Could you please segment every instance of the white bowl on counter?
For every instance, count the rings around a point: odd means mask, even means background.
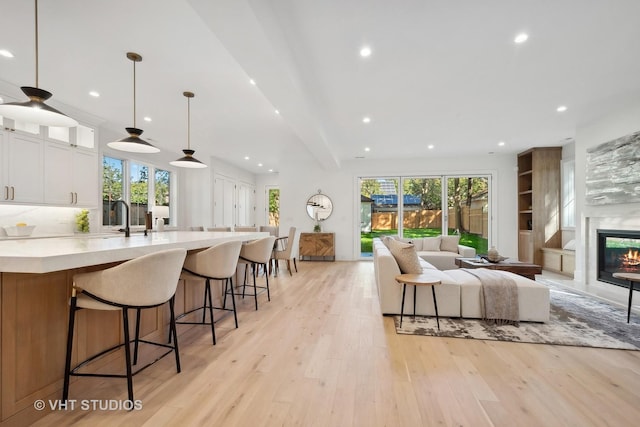
[[[34,225],[28,225],[26,226],[5,226],[3,227],[7,235],[11,237],[25,237],[31,235],[36,226]]]

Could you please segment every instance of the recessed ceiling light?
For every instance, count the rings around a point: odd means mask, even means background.
[[[366,152],[370,152],[370,148],[369,147],[365,147],[364,150]]]
[[[371,118],[366,116],[364,118],[363,116],[362,122],[365,123],[369,123],[371,122]]]
[[[245,160],[249,160],[251,158],[249,156],[245,156],[244,158]]]
[[[0,97],[0,103],[3,103],[4,102],[2,97]]]
[[[559,106],[558,106],[556,110],[558,112],[565,112],[567,109],[567,107],[563,105]]]
[[[505,144],[505,142],[503,141],[501,141],[499,142],[498,143],[499,146],[504,146]]]
[[[268,172],[273,172],[273,169],[269,169]]]
[[[275,114],[280,115],[280,113],[278,109],[276,109],[275,112]]]
[[[144,117],[144,121],[149,122],[153,121],[152,120],[150,117],[146,116]]]
[[[264,165],[262,163],[258,163],[258,167],[262,167]]]
[[[432,144],[430,144],[426,147],[431,150],[432,149],[434,148],[434,145]]]
[[[100,97],[100,94],[96,91],[90,91],[89,94],[90,96],[95,97]]]
[[[250,84],[255,86],[256,84],[255,80],[251,79],[249,80]]]
[[[520,44],[526,42],[528,39],[528,34],[524,33],[521,33],[517,35],[514,40],[515,43]]]
[[[14,56],[11,52],[5,49],[0,49],[0,56],[2,56],[8,58],[13,58]]]
[[[370,47],[368,46],[364,46],[360,49],[360,53],[359,51],[361,57],[368,57],[371,55],[372,51]]]

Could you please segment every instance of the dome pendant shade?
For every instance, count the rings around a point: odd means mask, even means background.
[[[38,65],[39,50],[38,46],[38,0],[35,0],[35,55],[36,59],[35,64],[35,87],[21,87],[22,92],[29,98],[29,101],[0,104],[0,115],[12,119],[47,126],[70,127],[76,127],[79,123],[74,119],[68,116],[54,108],[43,103],[53,95],[49,92],[37,87],[39,78]]]
[[[129,134],[129,136],[116,141],[110,142],[107,144],[110,148],[121,151],[140,153],[158,153],[160,150],[151,144],[140,138],[140,136],[143,132],[143,130],[136,128],[136,81],[135,64],[142,61],[142,57],[138,54],[133,52],[128,52],[126,57],[133,62],[133,127],[126,128],[126,130]]]
[[[7,103],[0,105],[0,115],[11,119],[33,123],[35,123],[46,126],[73,127],[78,126],[78,122],[74,119],[65,115],[61,112],[43,102],[53,95],[45,90],[33,87],[21,87],[21,90],[29,97],[29,101]]]
[[[140,138],[140,136],[143,132],[143,130],[135,128],[126,128],[129,136],[107,144],[111,148],[122,151],[140,153],[158,153],[160,150],[149,143]]]
[[[185,156],[174,161],[171,161],[170,164],[174,166],[188,168],[206,168],[207,165],[194,158],[193,155],[196,151],[189,149],[184,149],[183,152]]]
[[[194,158],[193,155],[196,152],[190,148],[190,101],[195,95],[191,92],[183,92],[183,94],[187,99],[188,108],[187,109],[187,117],[188,115],[187,124],[188,122],[187,130],[187,134],[188,148],[181,151],[185,154],[185,156],[174,161],[171,161],[170,164],[174,166],[186,168],[206,168],[207,165]]]

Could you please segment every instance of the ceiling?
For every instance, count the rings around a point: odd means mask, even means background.
[[[562,145],[574,138],[577,126],[640,98],[640,58],[638,54],[640,3],[636,0],[587,1],[581,0],[461,0],[454,2],[431,0],[171,0],[39,0],[39,86],[55,94],[49,103],[70,114],[78,110],[90,114],[104,127],[124,136],[124,128],[133,125],[133,65],[125,56],[129,50],[144,56],[137,66],[137,124],[154,145],[176,156],[186,147],[187,105],[184,90],[196,93],[191,103],[191,145],[200,161],[215,156],[255,174],[285,169],[283,151],[302,144],[325,170],[339,169],[346,159],[393,159],[519,152],[532,146]],[[32,0],[2,0],[3,23],[0,27],[0,48],[12,51],[14,58],[0,57],[0,80],[13,90],[4,100],[23,99],[17,87],[35,84],[34,9]],[[530,36],[526,43],[515,44],[514,37],[524,31]],[[358,54],[362,46],[369,45],[373,53],[365,59]],[[101,94],[97,99],[88,95],[93,89]],[[564,113],[555,111],[560,104],[568,107]]]

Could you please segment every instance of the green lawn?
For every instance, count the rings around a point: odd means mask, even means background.
[[[476,249],[476,253],[482,254],[487,252],[488,248],[488,243],[487,239],[477,235],[468,233],[462,233],[460,240],[460,244],[472,247]],[[369,233],[361,233],[361,253],[372,253],[372,242],[375,237],[380,237],[386,235],[398,235],[397,230],[383,230],[379,231],[373,231]],[[425,228],[423,229],[410,229],[404,230],[404,238],[434,237],[441,234],[441,229],[435,229]],[[449,229],[449,233],[453,232]]]

